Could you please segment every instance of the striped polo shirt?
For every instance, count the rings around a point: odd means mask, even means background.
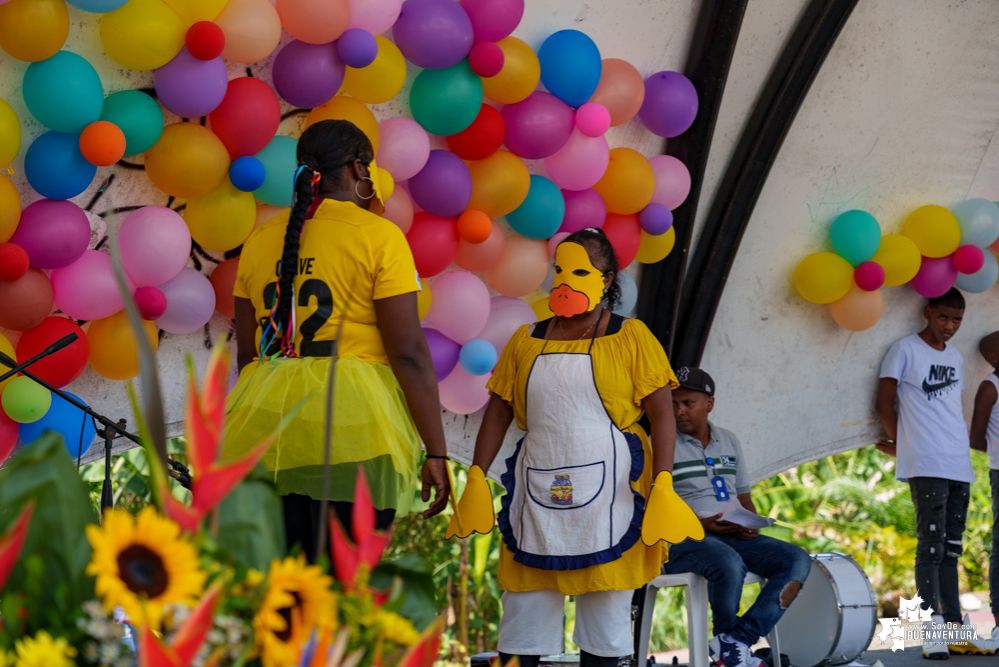
[[[673,470],[673,490],[697,513],[720,512],[728,501],[717,501],[711,481],[711,474],[722,476],[731,499],[741,494],[750,492],[751,487],[745,467],[743,453],[739,441],[731,431],[716,426],[709,421],[710,441],[707,447],[702,446],[701,442],[692,436],[677,431]],[[707,458],[713,458],[713,474],[706,462]]]

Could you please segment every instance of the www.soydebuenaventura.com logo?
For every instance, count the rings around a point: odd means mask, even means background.
[[[973,625],[942,624],[934,623],[931,616],[932,611],[921,607],[923,599],[917,594],[911,600],[900,596],[898,608],[899,616],[895,618],[879,618],[883,629],[876,635],[882,644],[891,644],[891,651],[904,650],[906,641],[944,644],[949,645],[978,640],[979,636]],[[909,625],[903,625],[903,619]]]

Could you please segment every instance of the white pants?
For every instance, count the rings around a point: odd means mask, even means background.
[[[551,589],[525,592],[504,592],[502,598],[503,612],[499,629],[498,652],[514,655],[548,655],[562,653],[564,645],[563,623],[565,596]],[[628,590],[591,592],[575,596],[576,611],[573,641],[583,651],[601,657],[621,657],[633,654],[631,607],[634,591]]]

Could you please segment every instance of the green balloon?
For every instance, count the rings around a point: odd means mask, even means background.
[[[294,177],[298,165],[297,152],[297,140],[290,137],[278,135],[274,137],[266,147],[255,156],[265,167],[266,173],[264,184],[258,189],[254,191],[254,195],[263,202],[273,206],[284,207],[291,206],[294,192]]]
[[[427,132],[440,136],[447,136],[459,133],[471,125],[478,115],[483,101],[483,89],[481,79],[472,72],[466,59],[453,66],[443,69],[425,69],[416,78],[411,88],[410,103],[413,117]]]
[[[158,102],[147,94],[136,90],[126,90],[113,94],[105,99],[100,120],[111,122],[121,129],[126,139],[125,156],[137,155],[144,152],[153,146],[159,139],[163,129],[164,118]]]
[[[835,252],[855,267],[862,263],[871,259],[878,250],[881,240],[881,232],[878,222],[871,214],[861,210],[850,210],[839,215],[833,223],[830,234]]]
[[[3,409],[12,420],[21,423],[32,423],[41,419],[48,411],[52,402],[52,396],[50,391],[27,377],[21,376],[13,379],[6,386],[0,399]]]

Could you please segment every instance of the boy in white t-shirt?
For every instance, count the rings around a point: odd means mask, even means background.
[[[999,365],[999,332],[993,332],[982,339],[979,348],[981,354],[994,369],[981,384],[976,395],[970,438],[971,448],[988,453],[992,496],[993,532],[989,572],[991,607],[996,627],[992,630],[993,643],[999,642],[999,377],[996,370]]]
[[[875,407],[888,438],[877,443],[878,449],[897,457],[896,479],[908,482],[915,509],[917,541],[915,575],[917,592],[932,612],[935,623],[961,623],[958,581],[958,566],[970,495],[970,482],[975,480],[970,458],[968,430],[964,420],[961,401],[963,383],[961,354],[946,342],[959,330],[966,302],[958,290],[952,289],[944,295],[931,299],[923,311],[928,325],[920,333],[907,336],[892,345],[882,363]],[[923,641],[923,657],[942,659],[949,657],[948,647],[956,651],[975,650],[966,646]]]

